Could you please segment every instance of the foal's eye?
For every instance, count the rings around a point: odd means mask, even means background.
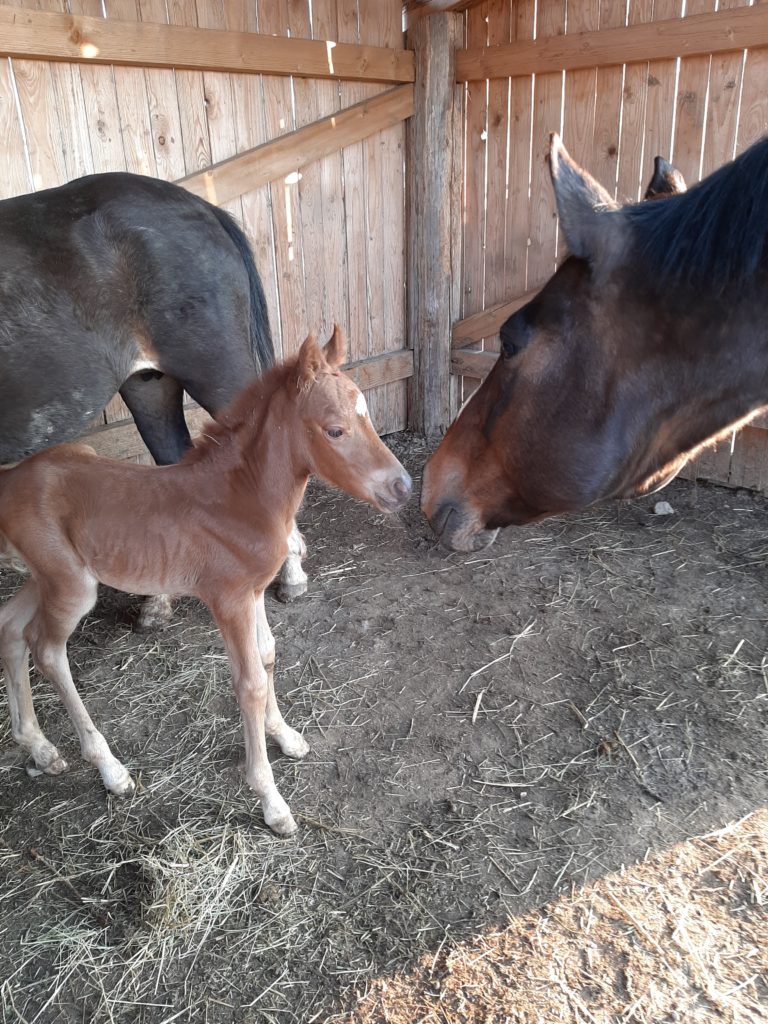
[[[327,428],[326,432],[329,437],[336,439],[342,436],[343,432],[343,428],[338,427]]]

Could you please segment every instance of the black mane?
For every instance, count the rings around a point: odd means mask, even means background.
[[[686,192],[656,201],[624,207],[618,215],[627,218],[633,230],[635,253],[652,264],[659,281],[667,285],[687,285],[706,288],[711,292],[720,293],[728,284],[744,284],[753,279],[763,261],[768,234],[768,137],[752,146],[732,162],[725,165]]]

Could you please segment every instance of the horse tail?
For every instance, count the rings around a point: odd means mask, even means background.
[[[218,207],[211,205],[211,209],[237,249],[243,261],[249,279],[250,297],[250,317],[249,328],[251,349],[260,370],[264,370],[273,365],[275,360],[274,349],[265,294],[259,273],[256,267],[251,247],[243,231],[231,216]]]

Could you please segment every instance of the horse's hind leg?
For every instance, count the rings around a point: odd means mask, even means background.
[[[120,389],[120,394],[132,415],[142,438],[157,464],[168,465],[179,461],[191,445],[190,437],[183,413],[183,385],[172,377],[154,370],[136,372],[126,380]]]
[[[183,412],[183,386],[171,376],[151,370],[137,372],[126,380],[119,391],[133,417],[143,440],[157,464],[164,465],[175,463],[181,459],[191,444],[190,437]],[[165,594],[145,598],[142,606],[137,626],[140,631],[151,631],[168,623],[172,615],[172,600]]]
[[[97,588],[96,581],[80,573],[79,577],[68,576],[59,582],[55,589],[47,585],[41,589],[40,605],[26,630],[26,636],[37,667],[54,685],[67,711],[79,738],[83,758],[99,769],[105,788],[118,795],[125,795],[134,791],[134,783],[124,765],[114,757],[105,738],[94,725],[74,685],[67,656],[66,646],[69,636],[82,617],[95,604]]]
[[[282,567],[279,578],[277,596],[282,602],[290,602],[307,592],[308,578],[302,567],[302,560],[306,555],[306,546],[303,538],[294,520],[293,526],[288,538],[289,553]]]
[[[35,580],[28,580],[23,586],[0,610],[0,655],[5,667],[5,679],[10,712],[13,738],[34,759],[35,769],[27,768],[30,774],[45,773],[57,776],[67,769],[67,764],[54,745],[47,740],[40,728],[34,708],[29,677],[29,650],[23,635],[25,629],[37,610],[38,604],[38,592]]]

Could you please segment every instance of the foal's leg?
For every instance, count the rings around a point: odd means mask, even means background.
[[[259,652],[266,672],[268,688],[267,693],[265,728],[266,734],[274,738],[283,753],[293,758],[302,759],[310,749],[308,744],[298,732],[287,725],[278,707],[274,687],[275,641],[267,620],[264,604],[264,592],[256,596],[257,632]]]
[[[256,601],[253,595],[248,595],[236,604],[223,601],[208,602],[221,632],[228,652],[233,678],[233,684],[243,723],[246,754],[246,780],[261,801],[266,824],[277,834],[290,835],[298,829],[289,807],[277,789],[267,754],[265,730],[265,723],[268,698],[268,677],[259,653]]]
[[[308,578],[302,567],[302,560],[306,555],[306,544],[294,521],[288,540],[289,551],[280,573],[277,595],[278,599],[284,602],[290,602],[307,592]]]
[[[67,711],[79,738],[83,758],[99,769],[105,788],[118,795],[125,795],[134,791],[134,783],[124,765],[114,757],[105,738],[94,725],[74,685],[66,652],[67,641],[78,622],[95,603],[97,592],[96,581],[82,573],[77,577],[66,577],[55,589],[49,586],[41,587],[40,605],[25,633],[36,664],[41,673],[53,683]]]
[[[23,636],[24,630],[38,609],[38,594],[36,582],[30,578],[23,586],[0,610],[0,655],[5,667],[5,680],[11,718],[12,734],[15,741],[32,756],[36,767],[35,771],[28,769],[30,775],[42,772],[57,776],[67,769],[67,764],[54,745],[49,742],[41,731],[34,709],[29,677],[29,650]]]

